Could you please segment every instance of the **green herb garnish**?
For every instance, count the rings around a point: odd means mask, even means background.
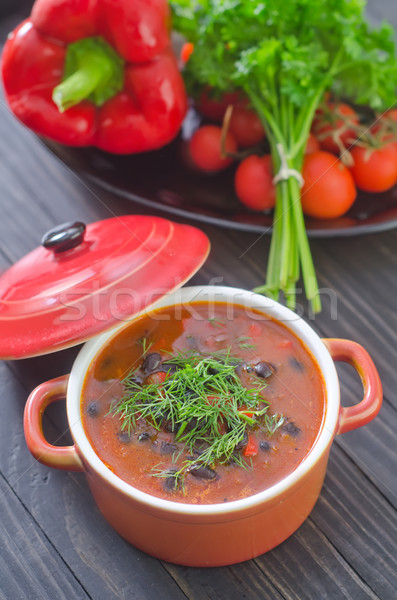
[[[271,416],[266,414],[264,416],[264,423],[267,430],[268,436],[271,437],[284,422],[285,420],[284,416],[283,416],[276,413],[272,415]]]
[[[276,189],[277,197],[265,285],[254,290],[277,299],[282,290],[289,306],[295,309],[296,297],[296,284],[302,272],[305,291],[314,312],[320,311],[321,305],[317,280],[305,227],[300,198],[301,173],[305,148],[315,112],[327,90],[355,104],[366,104],[376,111],[388,110],[396,103],[397,67],[392,27],[384,23],[379,29],[371,29],[365,21],[365,0],[179,0],[170,0],[174,15],[173,27],[194,44],[194,50],[185,68],[184,76],[190,92],[196,98],[205,87],[210,87],[219,97],[223,92],[240,91],[247,97],[263,123],[271,151],[274,173],[278,175]]]
[[[240,349],[253,350],[257,349],[256,348],[255,344],[253,344],[250,337],[245,336],[241,336],[235,340]]]
[[[153,427],[159,431],[166,421],[175,433],[175,440],[184,444],[188,455],[179,470],[159,472],[155,476],[169,477],[172,473],[178,483],[189,470],[201,467],[211,467],[216,462],[223,464],[233,461],[242,466],[249,465],[236,450],[236,446],[243,441],[249,428],[263,428],[271,436],[284,420],[279,415],[268,416],[269,404],[261,394],[267,385],[261,381],[255,382],[255,386],[250,388],[244,387],[236,371],[236,367],[241,361],[232,356],[229,351],[213,356],[203,356],[193,352],[180,353],[165,360],[166,365],[173,365],[177,367],[175,373],[169,375],[163,383],[149,383],[141,386],[136,376],[139,369],[133,370],[123,381],[126,393],[121,400],[111,407],[110,413],[119,416],[122,421],[122,428],[129,431],[136,427],[138,419],[144,419]]]
[[[143,336],[137,340],[137,342],[142,348],[142,356],[144,356],[146,355],[153,344],[153,342],[149,342],[146,336]]]
[[[225,321],[216,317],[212,317],[208,319],[208,320],[211,325],[215,327],[221,328],[225,326]]]

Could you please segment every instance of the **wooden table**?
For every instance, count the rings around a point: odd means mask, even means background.
[[[292,537],[271,552],[247,563],[212,569],[179,567],[147,556],[122,540],[101,517],[88,490],[84,475],[57,471],[44,467],[33,459],[24,442],[22,418],[26,397],[37,384],[69,371],[78,348],[35,359],[0,363],[0,515],[0,598],[37,600],[138,598],[163,600],[248,598],[253,599],[397,599],[396,532],[397,346],[397,230],[363,237],[315,240],[311,243],[324,300],[324,310],[310,323],[322,336],[347,337],[364,345],[376,361],[384,386],[384,404],[378,417],[367,426],[335,439],[323,491],[310,517]],[[5,269],[39,244],[42,233],[59,223],[77,219],[87,222],[127,213],[145,213],[144,209],[83,182],[54,157],[32,133],[15,121],[0,100],[0,269]],[[227,285],[250,288],[262,282],[269,245],[268,237],[202,226],[212,241],[212,254],[192,283],[208,283],[214,276]],[[45,429],[48,439],[61,444],[69,442],[63,406],[46,411]],[[339,368],[344,405],[357,402],[362,390],[356,374],[349,368]],[[382,15],[397,21],[393,0],[372,1],[372,14],[377,21]],[[22,15],[6,15],[0,23],[1,40]]]

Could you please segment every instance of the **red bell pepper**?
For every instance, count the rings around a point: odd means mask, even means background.
[[[257,455],[258,451],[258,441],[255,435],[254,435],[250,433],[248,436],[248,442],[243,451],[243,456],[248,457]]]
[[[2,74],[6,98],[11,109],[22,122],[39,134],[64,144],[78,146],[93,145],[112,153],[134,153],[159,148],[173,139],[179,130],[187,108],[185,88],[170,46],[169,29],[169,10],[166,0],[36,0],[30,17],[11,33],[5,45],[2,60]]]

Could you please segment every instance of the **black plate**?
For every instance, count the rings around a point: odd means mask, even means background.
[[[51,141],[44,141],[50,150],[79,175],[122,197],[146,206],[183,217],[234,229],[262,233],[271,233],[272,214],[253,212],[243,207],[236,197],[233,188],[233,179],[234,167],[213,175],[196,172],[186,164],[184,141],[179,137],[172,143],[157,151],[135,155],[112,155],[91,147],[87,148],[75,148],[59,145]],[[370,194],[359,192],[357,200],[350,211],[341,218],[330,220],[305,219],[309,237],[325,237],[348,236],[385,230],[397,227],[397,185],[393,189],[381,194]]]

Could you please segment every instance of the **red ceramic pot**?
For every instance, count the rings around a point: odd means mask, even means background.
[[[97,337],[85,345],[77,357],[70,375],[42,384],[30,395],[26,407],[24,421],[26,441],[34,457],[42,463],[59,469],[84,471],[95,500],[103,515],[119,534],[138,548],[162,560],[190,566],[217,566],[235,563],[255,557],[280,544],[298,528],[310,513],[321,491],[331,444],[335,436],[366,424],[375,417],[381,407],[382,389],[378,374],[370,357],[361,346],[351,341],[332,339],[321,340],[309,325],[285,307],[262,296],[238,289],[222,287],[190,287],[181,290],[161,300],[156,306],[162,307],[195,301],[223,302],[241,305],[258,310],[287,325],[306,346],[316,360],[325,382],[326,396],[325,416],[321,430],[312,449],[301,464],[289,475],[269,489],[250,497],[225,504],[197,505],[183,504],[154,497],[136,489],[119,478],[101,461],[90,445],[82,426],[80,410],[81,391],[86,373],[95,356],[126,324]],[[65,397],[67,402],[67,414],[74,445],[69,447],[54,447],[44,440],[41,422],[43,412],[48,404]],[[334,364],[335,360],[351,363],[361,376],[365,395],[356,405],[346,408],[341,407],[338,377]]]

